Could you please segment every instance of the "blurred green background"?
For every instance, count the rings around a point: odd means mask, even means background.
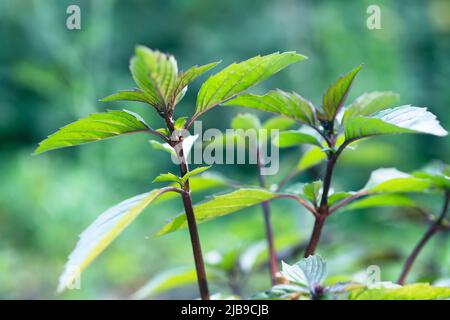
[[[401,103],[427,107],[436,114],[445,128],[450,129],[450,2],[446,0],[379,1],[261,0],[218,1],[204,0],[119,1],[3,0],[0,4],[0,219],[0,298],[18,299],[61,298],[111,299],[128,297],[147,281],[159,273],[174,267],[194,265],[186,230],[158,238],[151,236],[169,218],[181,210],[179,201],[152,206],[102,255],[83,273],[81,290],[71,290],[60,296],[55,295],[57,280],[69,253],[76,243],[78,234],[104,210],[124,199],[153,188],[151,181],[160,172],[178,172],[165,153],[152,149],[145,135],[132,135],[75,148],[70,148],[33,157],[31,153],[39,141],[60,127],[92,112],[124,107],[142,114],[151,125],[158,126],[161,120],[150,108],[137,104],[102,104],[97,100],[117,90],[133,87],[128,62],[137,43],[175,54],[181,69],[222,59],[222,66],[260,54],[294,50],[309,57],[258,86],[253,92],[262,92],[275,87],[296,91],[318,104],[325,88],[341,74],[363,62],[365,67],[358,77],[349,99],[371,90],[392,90],[401,94]],[[371,211],[353,211],[332,216],[325,230],[329,237],[317,251],[327,259],[331,275],[362,273],[371,264],[380,265],[382,280],[395,280],[405,257],[423,232],[425,225],[418,214],[400,209],[385,208]],[[407,134],[365,141],[354,151],[347,151],[336,171],[334,188],[338,190],[356,190],[363,186],[371,171],[379,167],[395,167],[404,171],[417,169],[433,159],[449,160],[450,139]],[[237,246],[245,248],[264,238],[261,209],[256,207],[200,225],[200,233],[204,251],[225,251]],[[279,201],[273,205],[273,218],[278,245],[294,244],[307,238],[312,224],[312,218],[290,201]],[[415,266],[410,279],[429,281],[449,277],[450,255],[448,236],[440,235],[428,245]],[[218,107],[204,117],[204,128],[227,128],[232,117],[243,109]],[[214,169],[234,179],[257,184],[256,171],[252,166],[217,165]],[[263,269],[251,276],[244,295],[270,287],[267,271]],[[66,7],[75,3],[81,7],[81,30],[66,30]],[[366,9],[371,3],[381,6],[382,30],[368,30]],[[192,114],[195,102],[195,93],[205,76],[194,82],[177,111]],[[299,151],[283,150],[280,176],[271,178],[272,182],[278,181],[298,159]],[[198,293],[194,285],[159,295],[155,298],[196,298]],[[422,195],[423,205],[435,213],[441,205],[439,197]],[[299,177],[298,181],[306,181],[324,173],[321,167]],[[227,286],[213,282],[211,291],[229,294]],[[287,259],[293,263],[301,254]]]

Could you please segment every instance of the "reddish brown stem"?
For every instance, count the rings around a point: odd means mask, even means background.
[[[312,234],[311,235],[310,240],[305,251],[304,257],[306,258],[315,253],[315,251],[320,239],[322,230],[326,219],[326,216],[321,214],[316,217],[314,225]]]
[[[397,282],[398,284],[402,285],[404,284],[409,273],[415,261],[420,253],[424,247],[433,236],[435,234],[443,228],[442,223],[449,208],[450,190],[446,190],[445,195],[444,204],[441,212],[437,220],[432,222],[431,223],[428,229],[421,239],[417,244],[407,259],[404,265],[401,273]]]
[[[262,208],[264,220],[266,237],[267,244],[269,256],[269,268],[272,286],[277,284],[277,274],[279,270],[278,267],[277,256],[275,247],[274,242],[273,231],[270,214],[270,203],[267,201],[262,203]],[[259,149],[258,147],[257,159],[258,173],[259,183],[261,187],[266,188],[266,183],[264,177],[262,174],[262,165]]]

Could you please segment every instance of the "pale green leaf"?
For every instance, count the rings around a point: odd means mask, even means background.
[[[426,190],[430,186],[430,182],[427,180],[421,179],[400,171],[394,168],[382,168],[376,170],[372,172],[366,186],[362,189],[372,194],[377,193],[385,193],[408,192],[421,192]]]
[[[257,116],[247,113],[242,113],[244,114],[239,114],[237,115],[232,119],[231,126],[234,130],[240,129],[244,130],[253,129],[258,130],[261,128],[261,124]]]
[[[298,162],[297,167],[298,170],[303,171],[308,169],[322,162],[327,158],[326,153],[322,151],[322,148],[315,146],[313,146],[305,152],[301,157]]]
[[[215,196],[209,200],[194,206],[194,211],[197,223],[201,223],[208,220],[235,212],[242,209],[262,203],[275,197],[275,194],[267,190],[259,189],[244,188],[226,194]],[[187,227],[187,222],[185,213],[181,213],[175,217],[158,232],[158,236]]]
[[[161,174],[156,177],[153,181],[154,182],[174,182],[181,183],[182,181],[183,180],[174,174],[170,173],[164,173],[166,174]]]
[[[291,130],[287,131],[283,131],[279,133],[278,138],[274,144],[280,148],[284,148],[302,145],[303,144],[308,144],[315,145],[321,147],[320,142],[313,136],[307,133],[301,131],[295,130]]]
[[[353,192],[337,192],[330,194],[328,198],[328,205],[330,206],[337,202],[339,202],[353,195],[355,193]]]
[[[177,119],[174,123],[174,127],[176,130],[180,130],[183,129],[187,120],[187,117],[181,117]]]
[[[316,123],[315,109],[311,102],[307,100],[295,93],[290,93],[279,90],[273,90],[264,95],[244,94],[230,100],[223,104],[227,106],[238,106],[257,109],[285,116],[299,122],[314,126]]]
[[[143,91],[139,89],[135,89],[133,90],[124,90],[113,94],[101,99],[100,101],[102,102],[119,101],[133,101],[142,102],[150,104],[154,102],[150,99],[149,99]]]
[[[330,86],[326,92],[323,97],[323,104],[322,106],[323,112],[319,112],[318,115],[321,120],[332,121],[334,120],[341,107],[342,107],[349,92],[353,81],[356,75],[362,67],[362,64],[348,73],[339,78],[335,83]]]
[[[434,287],[425,283],[415,283],[417,284],[406,285],[400,288],[389,288],[369,289],[357,290],[351,293],[349,297],[350,300],[425,300],[446,299],[450,299],[450,288],[446,287]]]
[[[365,93],[356,99],[346,110],[344,114],[342,122],[344,123],[347,119],[353,118],[357,116],[369,116],[377,112],[394,106],[397,102],[399,98],[398,94],[391,92],[371,92],[369,93]]]
[[[197,277],[196,270],[189,268],[182,267],[179,268],[167,270],[159,274],[146,283],[145,285],[132,295],[132,299],[140,300],[152,297],[156,295],[161,294],[174,289],[193,284],[197,283]]]
[[[287,264],[282,261],[282,269],[281,274],[288,280],[294,284],[302,286],[309,288],[311,292],[314,292],[317,285],[319,285],[326,279],[327,273],[326,263],[323,258],[318,255],[311,255],[310,257],[304,258],[295,264],[291,265]]]
[[[158,110],[162,110],[168,106],[172,97],[177,79],[178,71],[177,62],[173,56],[164,54],[158,51],[152,50],[144,46],[137,46],[135,52],[135,56],[131,59],[130,68],[134,79],[139,88],[144,91],[152,103]]]
[[[307,198],[309,200],[313,203],[317,203],[316,202],[320,196],[320,192],[322,187],[322,181],[320,180],[309,183],[308,183],[303,186],[303,192],[304,194]]]
[[[55,133],[51,135],[40,143],[34,154],[38,154],[47,151],[55,149],[78,145],[86,143],[105,139],[128,133],[146,131],[149,129],[145,122],[140,116],[129,111],[124,110],[122,111],[110,111],[103,113],[97,113],[76,121],[62,128]]]
[[[188,172],[181,178],[181,182],[184,183],[193,176],[198,175],[209,169],[212,166],[201,166],[203,167],[198,167]]]
[[[291,64],[298,61],[305,59],[305,57],[294,52],[287,52],[283,53],[275,53],[264,56],[257,56],[239,63],[233,63],[218,73],[210,77],[202,86],[198,94],[196,106],[196,114],[203,113],[211,108],[220,104],[240,93],[268,78]]]
[[[416,207],[417,205],[411,198],[405,195],[397,194],[381,194],[379,195],[375,195],[365,198],[356,200],[346,206],[345,205],[345,210],[352,210],[369,208],[378,207]]]
[[[61,292],[77,278],[80,274],[94,259],[108,247],[116,237],[151,203],[160,195],[169,190],[166,188],[154,190],[134,197],[124,201],[102,213],[80,236],[80,238],[75,248],[70,255],[64,271],[59,280],[58,292]]]
[[[292,119],[285,116],[273,116],[267,120],[263,123],[262,127],[267,130],[286,130],[292,127],[296,122]]]
[[[174,148],[173,148],[167,143],[162,143],[154,140],[150,140],[149,142],[153,148],[157,150],[161,150],[166,152],[172,155],[176,156],[176,152]]]
[[[355,140],[370,136],[389,134],[412,133],[422,133],[440,136],[444,136],[448,134],[441,126],[435,116],[425,108],[413,107],[407,105],[381,111],[376,113],[369,117],[364,117],[360,116],[348,119],[344,126],[346,140]]]
[[[445,164],[441,162],[434,162],[431,163],[421,170],[413,172],[413,176],[420,178],[429,180],[433,187],[440,189],[446,189],[450,190],[450,166]]]
[[[200,66],[193,66],[187,70],[178,74],[177,82],[176,83],[174,93],[175,96],[179,96],[186,88],[189,84],[204,73],[218,65],[221,61],[216,61],[218,62],[215,62]]]

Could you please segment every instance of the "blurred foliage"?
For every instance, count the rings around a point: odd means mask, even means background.
[[[189,266],[193,264],[186,230],[158,238],[150,236],[181,208],[180,201],[171,201],[149,209],[82,275],[81,290],[68,291],[62,296],[54,295],[57,279],[79,233],[101,212],[124,199],[151,189],[151,182],[158,172],[175,171],[164,152],[153,149],[142,135],[129,136],[79,148],[74,148],[32,157],[31,152],[46,135],[69,122],[110,106],[96,101],[112,92],[132,85],[127,66],[135,44],[140,43],[175,55],[183,69],[195,64],[223,59],[224,64],[271,52],[295,50],[309,57],[307,61],[295,65],[259,86],[256,94],[277,87],[286,90],[295,90],[318,103],[323,89],[340,74],[360,63],[365,65],[352,91],[349,101],[367,90],[391,90],[400,93],[400,103],[429,107],[438,117],[445,128],[449,129],[450,81],[450,4],[447,0],[408,1],[408,5],[398,1],[378,0],[382,14],[382,30],[366,29],[366,7],[374,1],[279,0],[275,1],[137,0],[123,1],[5,0],[0,3],[0,134],[2,141],[0,159],[0,298],[127,298],[155,275],[178,266]],[[415,212],[398,209],[358,210],[332,216],[325,230],[330,237],[318,250],[334,268],[330,273],[336,275],[363,272],[370,263],[380,265],[383,280],[395,280],[406,255],[423,232],[424,225]],[[378,167],[395,167],[404,171],[415,170],[435,158],[448,162],[450,139],[415,135],[378,138],[360,143],[356,151],[347,151],[337,169],[333,187],[338,190],[356,190],[362,187],[372,170]],[[260,209],[256,207],[199,226],[204,252],[239,246],[245,247],[265,237]],[[426,247],[413,270],[410,280],[432,281],[449,276],[450,258],[448,234],[441,234]],[[280,201],[273,205],[273,223],[279,247],[289,237],[297,242],[308,237],[312,220],[293,203]],[[217,108],[204,117],[207,127],[225,129],[239,108]],[[214,168],[235,180],[256,182],[256,171],[250,166],[221,165]],[[76,3],[81,7],[82,29],[70,31],[65,28],[66,7]],[[276,183],[298,162],[299,150],[283,150],[280,175],[269,179]],[[268,271],[263,269],[251,276],[246,290],[251,293],[269,287]],[[124,103],[125,108],[141,112],[155,128],[161,119],[142,106]],[[193,287],[171,292],[159,297],[172,298],[195,298],[198,291]],[[441,205],[439,196],[422,195],[420,200],[435,213]],[[194,111],[195,90],[190,90],[178,109]],[[324,169],[320,167],[301,174],[297,181],[316,179]],[[221,292],[223,287],[212,283],[212,292]]]

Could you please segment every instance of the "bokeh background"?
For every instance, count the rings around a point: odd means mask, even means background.
[[[127,298],[150,279],[169,269],[193,266],[187,231],[181,231],[159,238],[151,236],[169,218],[181,210],[179,200],[151,207],[83,273],[81,290],[71,290],[60,296],[55,295],[57,280],[68,255],[76,243],[78,234],[104,210],[124,199],[153,188],[151,181],[160,172],[177,171],[165,153],[152,149],[145,135],[133,135],[31,157],[38,142],[60,127],[80,117],[109,108],[125,108],[141,113],[151,125],[157,126],[161,120],[150,108],[137,104],[102,104],[98,99],[118,90],[134,86],[128,70],[128,61],[137,43],[174,54],[182,68],[223,59],[222,66],[260,54],[294,50],[310,58],[294,65],[251,91],[262,92],[275,87],[296,91],[318,103],[326,87],[341,74],[364,62],[364,68],[358,76],[349,99],[371,90],[392,90],[401,94],[401,103],[427,107],[438,116],[445,128],[450,129],[450,2],[446,0],[366,1],[279,0],[275,1],[233,0],[221,1],[199,0],[130,1],[2,0],[0,7],[0,298],[16,299],[67,298],[108,299]],[[353,211],[332,216],[324,232],[328,235],[318,251],[327,259],[331,275],[359,275],[372,263],[380,266],[382,280],[396,280],[402,262],[425,228],[425,223],[417,213],[403,209],[383,208],[376,210]],[[361,143],[357,150],[347,152],[336,170],[334,188],[338,190],[356,190],[363,186],[371,171],[379,167],[394,167],[406,171],[417,169],[435,158],[448,162],[450,139],[416,135],[378,138]],[[200,225],[200,231],[204,252],[226,252],[232,257],[264,238],[261,210],[256,207]],[[309,235],[313,219],[289,201],[279,201],[273,205],[273,219],[278,248],[284,248],[303,242]],[[433,240],[420,257],[409,280],[433,281],[450,277],[449,237],[443,234]],[[244,109],[219,107],[204,117],[204,128],[227,128],[232,117]],[[251,166],[218,165],[213,169],[233,179],[257,184],[256,170]],[[269,287],[267,272],[263,264],[240,289],[246,296]],[[81,7],[81,30],[66,30],[66,7],[75,3]],[[381,7],[382,30],[368,30],[366,9],[372,3]],[[299,149],[283,150],[280,176],[270,178],[276,183],[299,158]],[[156,298],[196,298],[196,286],[187,286],[152,296]],[[177,112],[191,114],[194,108],[196,92],[204,77],[192,85]],[[441,205],[439,196],[421,195],[424,206],[435,213]],[[212,281],[212,292],[231,294],[230,287],[219,281]],[[323,173],[322,167],[299,176],[298,181],[307,181]],[[294,262],[302,253],[287,256],[287,261]]]

